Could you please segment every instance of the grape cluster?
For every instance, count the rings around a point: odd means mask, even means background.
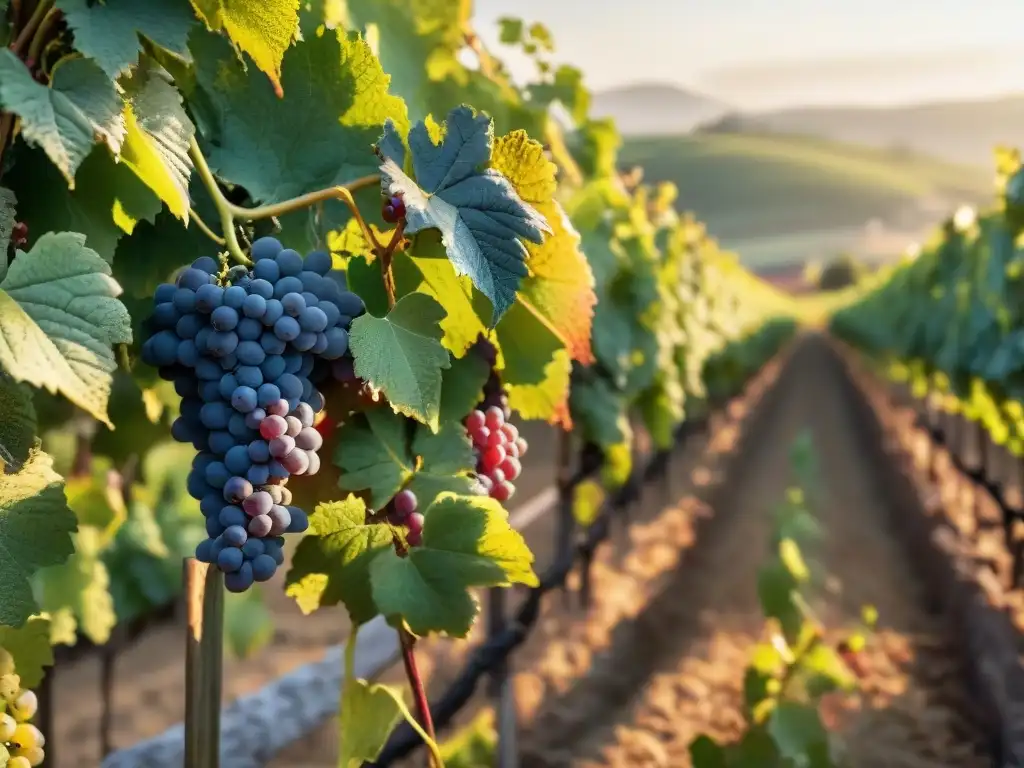
[[[43,763],[45,738],[37,727],[30,723],[38,708],[37,698],[34,692],[22,688],[19,675],[15,674],[14,659],[8,651],[0,647],[0,765],[9,768],[33,768]]]
[[[422,542],[422,533],[424,521],[424,515],[417,511],[418,501],[413,491],[403,488],[394,498],[391,503],[388,516],[389,522],[395,525],[401,525],[406,527],[406,541],[409,546],[419,546]]]
[[[252,244],[252,270],[237,266],[222,276],[216,260],[203,256],[182,272],[175,283],[158,286],[150,324],[152,333],[141,350],[144,361],[159,368],[160,376],[173,382],[181,399],[180,414],[171,427],[174,439],[191,444],[198,450],[188,477],[188,493],[200,502],[209,538],[199,544],[195,556],[224,570],[227,589],[238,592],[271,578],[283,559],[281,534],[302,532],[309,526],[305,512],[291,505],[292,494],[284,485],[291,475],[313,475],[319,470],[322,435],[313,424],[325,405],[323,395],[314,385],[328,370],[317,361],[337,361],[349,355],[348,331],[353,319],[366,310],[360,297],[344,289],[330,274],[332,257],[326,252],[313,252],[304,257],[267,236]]]
[[[477,459],[477,479],[488,495],[503,503],[511,498],[515,490],[512,482],[518,478],[522,470],[520,458],[525,455],[528,447],[525,439],[519,436],[517,428],[506,420],[506,413],[501,407],[492,405],[483,410],[474,410],[465,418],[465,426],[473,444]]]

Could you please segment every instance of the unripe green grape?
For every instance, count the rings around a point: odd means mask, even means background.
[[[28,765],[34,768],[42,764],[45,756],[42,747],[36,747],[19,749],[16,756],[28,761]]]
[[[10,741],[14,734],[18,724],[14,717],[6,713],[0,714],[0,743],[5,743]]]
[[[20,682],[20,677],[16,674],[6,674],[0,677],[0,698],[7,702],[14,700],[19,694],[21,689]]]

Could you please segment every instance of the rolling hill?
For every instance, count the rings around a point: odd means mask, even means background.
[[[730,131],[753,132],[774,132],[809,135],[886,149],[901,148],[959,163],[991,167],[993,147],[998,144],[1019,142],[1024,128],[1024,94],[995,99],[923,104],[881,108],[853,107],[799,108],[760,113],[729,115],[723,122]]]
[[[594,94],[591,112],[596,117],[614,117],[620,132],[625,135],[636,134],[662,134],[673,135],[690,132],[700,124],[715,120],[732,110],[730,106],[710,97],[667,84],[650,83],[630,85],[598,92]]]
[[[646,181],[672,181],[679,187],[679,207],[694,211],[726,246],[737,250],[750,267],[816,258],[830,258],[844,249],[874,259],[896,254],[962,203],[985,204],[992,196],[991,174],[984,170],[949,164],[903,152],[889,152],[805,137],[720,133],[665,137],[626,137],[620,156],[623,166],[643,165]]]

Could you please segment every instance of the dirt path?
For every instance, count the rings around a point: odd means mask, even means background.
[[[633,768],[682,768],[689,765],[688,744],[700,732],[728,741],[744,727],[739,706],[743,668],[762,627],[755,591],[755,573],[766,552],[769,512],[789,483],[788,448],[800,430],[811,429],[819,455],[821,494],[815,510],[827,532],[818,557],[835,580],[817,608],[830,628],[855,620],[863,603],[875,604],[880,614],[879,631],[869,651],[865,693],[857,708],[839,716],[851,765],[875,768],[973,767],[987,765],[962,695],[956,658],[943,637],[941,622],[924,609],[914,576],[885,525],[889,509],[863,459],[863,450],[837,378],[840,374],[820,341],[811,339],[796,352],[780,403],[752,449],[755,455],[728,501],[728,524],[717,528],[637,617],[617,630],[615,643],[586,675],[564,686],[565,694],[545,699],[525,740],[523,764],[535,768],[617,766]]]

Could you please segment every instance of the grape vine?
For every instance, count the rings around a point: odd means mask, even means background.
[[[793,322],[763,323],[788,309],[777,294],[742,270],[691,217],[676,212],[674,188],[619,174],[615,126],[592,116],[581,72],[554,61],[555,45],[544,25],[502,20],[502,45],[521,48],[537,65],[532,82],[519,86],[475,33],[464,4],[419,4],[385,0],[334,3],[273,0],[212,12],[206,3],[163,0],[144,12],[132,3],[23,0],[0,5],[0,547],[12,560],[0,564],[0,637],[30,689],[52,662],[50,645],[108,641],[114,628],[174,601],[181,588],[181,557],[195,557],[223,571],[231,609],[283,569],[285,589],[305,613],[341,603],[355,628],[381,614],[400,632],[411,686],[423,701],[414,655],[415,640],[433,633],[465,638],[476,616],[475,588],[537,584],[532,555],[505,512],[528,451],[518,425],[534,419],[577,431],[604,456],[604,484],[621,483],[634,444],[630,416],[637,415],[660,447],[669,446],[676,427],[746,380],[787,338]],[[343,721],[343,760],[372,760],[381,743],[350,739],[353,729],[387,735],[379,721],[412,717],[436,752],[422,705],[414,719],[393,689],[375,689],[347,674],[346,701],[385,693],[395,707],[372,707]],[[26,738],[14,748],[31,762],[42,742]],[[299,540],[285,568],[284,536]],[[422,592],[423,583],[444,584],[444,592]],[[557,104],[572,124],[554,119]]]

